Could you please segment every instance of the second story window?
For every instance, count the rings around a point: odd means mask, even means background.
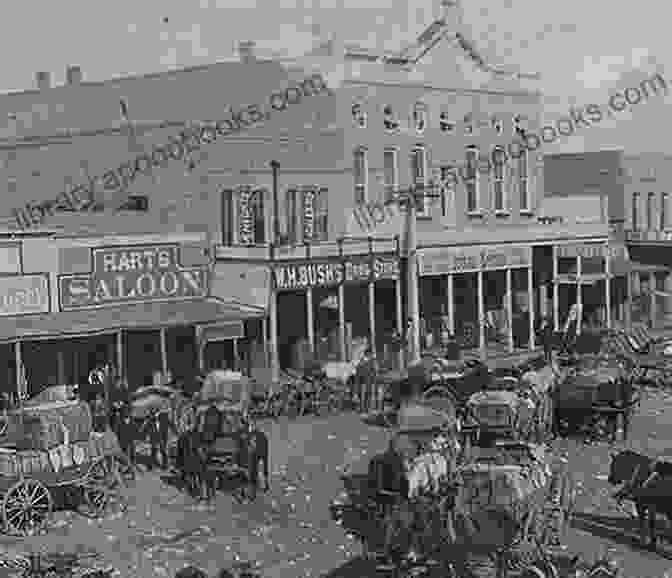
[[[478,187],[478,148],[471,146],[467,147],[464,171],[464,180],[467,199],[467,212],[476,212],[479,210]]]
[[[221,191],[221,214],[222,236],[222,245],[227,246],[233,245],[235,240],[235,197],[233,189],[225,189]]]
[[[393,148],[386,148],[384,151],[384,180],[385,196],[386,200],[391,200],[398,186],[398,151]]]
[[[264,189],[254,189],[249,185],[244,185],[238,188],[238,212],[237,216],[238,232],[238,244],[245,245],[263,244],[265,242],[266,232],[264,197]]]
[[[354,150],[353,166],[354,186],[354,201],[359,204],[367,202],[367,188],[368,174],[367,151],[365,148],[360,147]]]
[[[668,228],[669,210],[668,204],[669,198],[667,193],[661,193],[660,218],[660,229],[665,230]]]
[[[361,128],[366,128],[367,124],[367,116],[364,107],[363,103],[355,102],[352,106],[352,119],[354,126]]]
[[[420,134],[424,133],[426,127],[427,121],[427,109],[425,103],[416,103],[413,108],[412,119],[414,128],[416,133]]]
[[[328,238],[328,189],[325,187],[318,187],[316,190],[314,202],[314,217],[315,221],[314,230],[314,241],[326,241]]]
[[[634,192],[632,198],[631,216],[632,224],[632,230],[637,231],[639,227],[639,209],[640,195],[638,192]]]
[[[440,113],[439,123],[439,127],[441,132],[448,133],[453,133],[455,130],[455,123],[450,121],[450,117],[448,112],[444,111]]]
[[[149,211],[149,200],[148,196],[144,195],[129,195],[123,204],[119,206],[118,211],[124,211],[147,212]]]
[[[530,206],[528,163],[528,151],[521,147],[521,151],[520,158],[517,160],[518,164],[518,186],[520,205],[520,211],[529,211],[531,207]]]
[[[384,127],[385,131],[392,132],[399,130],[400,124],[398,120],[395,116],[391,105],[385,105],[383,109],[383,119]]]
[[[494,206],[495,212],[504,212],[507,208],[507,203],[505,187],[505,177],[506,167],[505,158],[506,160],[505,151],[500,147],[495,147],[492,154],[493,186]]]
[[[427,166],[426,149],[422,146],[418,145],[412,149],[411,158],[411,176],[413,186],[416,192],[417,212],[424,215],[428,213],[429,198],[427,188]]]
[[[289,188],[286,192],[286,198],[285,202],[286,206],[287,226],[286,233],[286,241],[289,243],[294,243],[298,242],[299,222],[299,210],[297,201],[298,191],[294,188]]]
[[[653,230],[655,226],[655,193],[650,192],[647,198],[647,230]]]
[[[442,166],[440,170],[441,196],[442,217],[448,217],[454,215],[455,209],[455,197],[457,177],[456,167],[450,166]]]

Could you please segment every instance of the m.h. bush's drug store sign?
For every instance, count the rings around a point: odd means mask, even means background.
[[[62,310],[80,309],[119,304],[152,301],[182,300],[207,297],[209,285],[209,267],[182,268],[179,257],[180,250],[178,245],[148,245],[140,246],[102,248],[92,249],[93,259],[93,273],[85,275],[63,275],[59,277],[59,296]]]

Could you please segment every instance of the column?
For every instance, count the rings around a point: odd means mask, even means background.
[[[608,329],[611,329],[612,325],[611,293],[611,264],[610,262],[608,246],[605,257],[605,304],[606,324]]]
[[[578,313],[577,328],[577,334],[581,334],[583,315],[582,288],[581,280],[582,272],[582,258],[579,254],[577,257],[577,285],[576,292],[577,296],[576,300]]]
[[[238,338],[232,338],[233,362],[233,371],[242,371],[239,363],[239,343]]]
[[[273,287],[270,292],[269,307],[269,328],[270,362],[272,380],[276,383],[279,379],[279,372],[278,335],[277,302],[277,292]]]
[[[161,360],[161,366],[162,374],[165,376],[168,370],[167,356],[166,327],[160,327],[160,338]]]
[[[649,324],[652,329],[656,327],[657,314],[656,291],[657,287],[656,282],[656,272],[649,273],[649,281],[650,303],[651,303],[650,310],[650,322]]]
[[[121,331],[116,332],[116,364],[119,377],[124,378],[125,376],[124,360],[123,351],[123,331],[119,330]]]
[[[534,350],[535,346],[535,322],[534,299],[533,276],[532,264],[527,269],[528,300],[529,320],[529,346],[530,350]]]
[[[368,285],[369,318],[369,326],[370,342],[372,353],[375,359],[377,357],[376,338],[375,315],[375,282],[369,282]]]
[[[65,366],[65,356],[63,350],[59,349],[56,354],[57,368],[57,377],[58,385],[66,385]]]
[[[505,310],[507,319],[507,336],[508,348],[510,352],[514,351],[512,319],[513,306],[512,303],[512,270],[508,267],[505,272],[506,278]]]
[[[264,368],[268,368],[270,366],[268,340],[268,324],[267,319],[265,316],[262,320],[262,343],[264,358]]]
[[[419,292],[419,288],[417,250],[417,229],[415,200],[412,196],[407,204],[407,272],[408,276],[407,295],[407,313],[412,324],[411,331],[411,335],[408,335],[408,348],[410,361],[414,362],[419,360],[421,355],[420,345]]]
[[[455,333],[455,313],[454,309],[455,305],[454,294],[454,276],[451,272],[447,276],[447,311],[449,327],[449,331],[453,334]]]
[[[21,341],[16,341],[14,345],[15,359],[17,379],[17,395],[22,399],[26,393],[27,385],[22,379],[22,371],[23,367],[21,345]]]
[[[402,295],[402,288],[401,279],[397,278],[395,281],[396,315],[396,325],[398,334],[400,337],[404,335],[403,318]],[[399,370],[403,368],[404,351],[402,346],[399,352],[397,361]]]
[[[309,347],[311,354],[315,353],[314,342],[314,321],[313,298],[313,293],[312,288],[308,287],[306,290],[306,302],[307,324],[307,336]]]
[[[558,255],[557,246],[552,246],[553,252],[553,280],[552,278],[553,286],[553,314],[554,330],[556,333],[560,330],[559,323],[559,286],[557,278],[558,276]]]
[[[627,271],[625,279],[625,297],[624,320],[625,326],[627,331],[631,331],[632,327],[632,306],[633,284],[633,274]]]
[[[668,271],[665,277],[665,291],[667,294],[665,297],[665,305],[666,303],[665,312],[665,318],[666,326],[669,321],[672,314],[672,274]]]
[[[479,345],[481,355],[484,359],[486,354],[485,333],[485,327],[484,322],[485,318],[484,307],[484,292],[483,271],[479,270],[477,273],[477,288],[478,310],[478,323]]]
[[[347,353],[345,339],[345,322],[344,307],[345,303],[344,286],[342,283],[338,287],[338,312],[339,334],[339,343],[341,355],[341,361],[347,361]]]

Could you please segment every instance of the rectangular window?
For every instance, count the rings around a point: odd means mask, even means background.
[[[357,204],[365,203],[367,200],[367,191],[368,169],[367,164],[366,149],[362,148],[357,148],[354,153],[354,164],[353,168],[354,178],[354,199]]]
[[[492,155],[493,177],[493,186],[494,206],[495,212],[504,212],[506,208],[505,177],[505,151],[497,146],[493,151]]]
[[[297,189],[291,188],[286,191],[286,206],[287,230],[286,241],[289,243],[296,243],[298,240],[298,221],[299,213],[297,205]]]
[[[528,164],[528,151],[524,150],[521,150],[521,154],[518,160],[518,181],[520,200],[520,211],[529,211],[530,209]]]
[[[467,212],[475,212],[479,210],[478,187],[478,151],[477,147],[469,146],[466,151],[466,158],[464,180],[467,197]]]
[[[325,187],[319,187],[316,192],[315,200],[314,213],[315,224],[314,225],[314,241],[328,241],[328,189]]]
[[[398,154],[397,150],[392,148],[386,148],[384,151],[384,180],[385,196],[386,200],[391,200],[398,186],[398,163],[397,165]]]
[[[655,226],[655,193],[649,192],[647,199],[647,230],[653,230]]]
[[[661,193],[660,216],[660,230],[666,230],[668,226],[668,197],[667,193]]]
[[[411,159],[411,171],[412,183],[416,191],[416,206],[418,214],[428,214],[429,205],[429,197],[427,193],[427,168],[426,151],[423,146],[417,146],[412,150]]]
[[[456,167],[450,166],[443,166],[440,168],[441,190],[441,196],[442,216],[446,217],[454,215],[455,209],[455,187],[457,179]]]
[[[639,206],[640,194],[636,192],[637,193],[633,193],[632,200],[631,214],[632,226],[632,231],[637,231],[639,227]]]
[[[149,201],[148,196],[144,195],[129,195],[126,199],[123,204],[119,206],[118,211],[126,211],[147,212],[149,209]]]
[[[223,189],[221,192],[221,213],[222,235],[222,244],[225,246],[229,246],[233,245],[234,241],[235,219],[234,214],[234,191],[230,189]]]

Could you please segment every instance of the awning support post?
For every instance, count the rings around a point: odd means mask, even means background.
[[[123,351],[123,330],[116,331],[116,361],[118,376],[122,380],[125,376],[124,360]]]
[[[14,343],[15,361],[16,367],[17,389],[17,394],[21,400],[25,393],[24,388],[27,384],[22,381],[22,371],[23,365],[22,358],[21,341],[17,341]]]
[[[167,353],[166,334],[166,328],[162,327],[160,330],[160,337],[161,359],[161,367],[164,378],[168,371]]]

